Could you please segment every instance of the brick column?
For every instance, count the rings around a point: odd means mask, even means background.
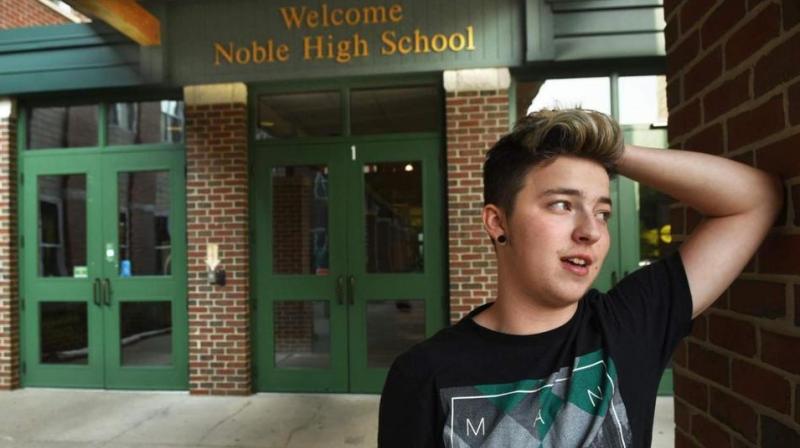
[[[676,446],[755,446],[759,447],[800,446],[800,264],[800,131],[800,4],[795,0],[773,1],[718,0],[710,2],[667,0],[665,4],[668,72],[669,135],[670,147],[713,153],[783,175],[788,190],[787,205],[768,238],[742,274],[716,304],[696,320],[693,334],[679,346],[674,359]],[[689,234],[703,217],[678,203],[673,210],[673,229]]]
[[[244,395],[251,393],[251,349],[249,333],[250,314],[249,301],[249,264],[247,110],[246,87],[242,84],[223,84],[186,87],[184,93],[186,105],[187,223],[189,326],[189,380],[191,394]],[[208,285],[205,262],[206,248],[209,243],[218,244],[221,266],[227,273],[227,286]]]
[[[486,152],[498,138],[509,130],[509,106],[508,91],[510,77],[507,69],[477,69],[445,72],[447,144],[449,277],[450,283],[450,323],[455,323],[475,307],[493,300],[496,295],[496,268],[495,257],[491,243],[484,231],[481,218],[483,199],[482,166]]]
[[[17,189],[16,174],[16,122],[14,101],[6,98],[0,98],[0,390],[7,390],[19,387],[19,356],[18,264],[16,206]]]

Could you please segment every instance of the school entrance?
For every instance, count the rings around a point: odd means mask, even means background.
[[[22,282],[21,295],[22,331],[22,378],[24,386],[73,387],[121,389],[187,389],[187,340],[184,152],[182,145],[170,143],[138,144],[142,139],[138,134],[149,120],[163,115],[163,108],[183,107],[178,101],[90,104],[61,107],[30,107],[26,111],[20,161]],[[154,141],[168,140],[156,134]]]
[[[445,326],[443,191],[441,137],[438,132],[417,132],[419,126],[436,128],[438,107],[426,123],[417,115],[439,101],[437,88],[412,86],[399,88],[358,90],[346,87],[330,92],[286,94],[256,94],[256,137],[252,142],[252,265],[256,390],[380,393],[389,366],[398,354]],[[381,135],[367,135],[380,129]]]

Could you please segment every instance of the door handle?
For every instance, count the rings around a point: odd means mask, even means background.
[[[102,306],[101,297],[100,298],[101,290],[100,292],[101,286],[101,282],[99,278],[94,279],[92,289],[93,287],[93,301],[96,306]]]
[[[112,293],[110,280],[107,278],[105,278],[103,284],[103,301],[105,305],[110,306],[111,306],[111,295]]]
[[[348,299],[348,303],[351,305],[355,304],[354,303],[354,293],[356,282],[356,278],[352,275],[350,275],[349,278]]]
[[[343,303],[343,298],[345,286],[345,280],[344,275],[339,275],[337,279],[336,292],[337,304],[342,305]]]

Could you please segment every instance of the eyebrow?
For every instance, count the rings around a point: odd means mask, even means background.
[[[580,190],[568,188],[555,188],[546,190],[539,196],[541,197],[555,195],[562,195],[573,196],[578,197],[582,199],[586,197],[584,193]],[[609,197],[605,196],[601,196],[598,200],[599,203],[605,203],[612,207],[612,201]]]

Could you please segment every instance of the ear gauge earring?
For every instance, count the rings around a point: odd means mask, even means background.
[[[508,240],[507,241],[507,237],[504,235],[502,234],[497,237],[497,242],[501,245],[506,245]]]

